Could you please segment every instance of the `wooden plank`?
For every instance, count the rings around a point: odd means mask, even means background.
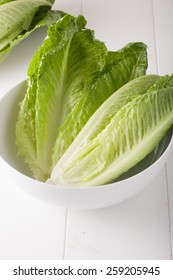
[[[162,173],[141,193],[129,200],[113,207],[92,211],[69,211],[67,239],[66,253],[65,255],[67,259],[152,259],[170,259],[170,248],[167,211],[165,193],[165,179],[164,172],[160,172]]]
[[[173,152],[173,148],[168,160],[166,166],[167,181],[168,193],[168,204],[169,202],[168,209],[169,220],[170,226],[170,230],[171,254],[172,260],[173,258],[173,178],[172,174],[173,162],[173,158],[172,156]]]
[[[171,28],[172,30],[173,21],[172,17],[173,7],[173,1],[171,0],[153,0],[154,19],[155,23],[155,33],[157,48],[158,66],[159,74],[162,75],[169,74],[173,72],[173,51],[172,53],[173,45],[173,38],[171,35],[172,33]]]
[[[154,15],[155,21],[155,33],[157,45],[158,65],[159,74],[164,75],[173,73],[173,36],[171,36],[172,31],[171,31],[173,24],[173,19],[172,15],[173,11],[173,0],[153,0]],[[169,209],[168,207],[169,212],[168,214],[170,218],[170,229],[172,248],[172,259],[173,257],[173,178],[172,174],[173,160],[172,153],[173,155],[173,149],[171,154],[170,152],[170,156],[166,166],[167,179],[168,189],[168,197]]]
[[[33,198],[24,193],[21,189],[14,185],[14,183],[9,179],[7,174],[3,167],[1,160],[0,161],[0,173],[1,177],[0,192],[0,260],[19,259],[63,259],[64,255],[64,242],[66,223],[66,210],[58,208],[59,207],[49,205]]]

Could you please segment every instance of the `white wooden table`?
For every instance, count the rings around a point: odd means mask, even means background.
[[[2,162],[0,162],[0,259],[42,259],[121,259],[157,259],[172,259],[173,227],[173,150],[165,167],[150,185],[141,193],[129,200],[109,208],[91,211],[74,211],[45,204],[27,195],[13,183],[3,169]],[[105,41],[109,49],[117,50],[129,42],[136,41],[142,41],[148,45],[148,58],[149,62],[148,73],[158,73],[162,75],[173,72],[173,0],[67,0],[57,0],[53,7],[75,15],[82,13],[88,21],[88,27],[95,30],[95,34],[98,39]],[[26,72],[29,62],[38,46],[46,35],[46,29],[40,29],[35,32],[18,46],[0,66],[0,98],[9,89],[26,77]]]

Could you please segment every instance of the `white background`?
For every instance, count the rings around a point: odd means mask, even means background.
[[[141,193],[127,201],[109,208],[91,211],[74,211],[45,204],[27,195],[10,180],[8,174],[4,173],[2,162],[0,161],[0,260],[17,259],[51,259],[75,259],[111,259],[118,260],[129,259],[168,260],[172,259],[173,217],[173,177],[172,170],[173,160],[173,150],[165,167],[150,185]],[[148,58],[149,62],[148,73],[169,74],[173,72],[173,0],[167,0],[61,0],[57,0],[53,7],[75,15],[82,13],[88,21],[88,27],[95,30],[96,37],[105,42],[109,49],[116,50],[133,41],[141,41],[148,45]],[[0,66],[0,97],[4,95],[6,91],[26,77],[28,64],[38,46],[46,35],[45,28],[36,31],[16,48]]]

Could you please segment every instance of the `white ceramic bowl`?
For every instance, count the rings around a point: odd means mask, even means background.
[[[15,126],[17,118],[19,103],[22,100],[25,93],[26,82],[24,81],[11,89],[0,101],[0,155],[5,167],[7,176],[10,176],[16,184],[29,194],[43,201],[60,206],[78,209],[93,209],[105,207],[113,205],[125,200],[139,193],[143,188],[147,186],[163,167],[166,161],[172,145],[173,145],[172,130],[169,131],[161,142],[150,155],[120,178],[120,181],[101,186],[82,188],[77,187],[70,188],[63,185],[52,185],[38,181],[32,178],[27,168],[22,159],[16,156],[17,150],[15,143]]]

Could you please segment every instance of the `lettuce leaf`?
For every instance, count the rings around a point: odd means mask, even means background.
[[[0,6],[0,62],[2,62],[6,57],[15,45],[19,43],[31,34],[35,29],[45,25],[53,24],[62,17],[64,13],[60,11],[50,11],[52,5],[54,1],[48,0],[37,0],[39,1],[31,0],[20,0],[16,1],[13,1]]]
[[[116,92],[104,102],[86,124],[69,148],[61,158],[54,168],[51,175],[50,181],[54,183],[64,183],[77,186],[95,186],[110,182],[118,177],[144,158],[159,142],[163,136],[173,123],[173,75],[164,77],[150,76],[140,77],[128,83]]]
[[[17,0],[0,0],[0,5],[6,4],[6,3],[15,1]]]
[[[59,128],[55,145],[53,151],[52,157],[54,166],[66,150],[76,137],[85,124],[93,114],[106,99],[122,86],[131,80],[143,75],[146,73],[147,65],[147,60],[146,45],[142,43],[138,42],[139,43],[130,43],[120,50],[116,52],[108,52],[105,65],[102,71],[100,71],[85,80],[83,86],[78,95],[78,98],[72,106],[66,118]]]
[[[106,48],[104,44],[95,39],[92,30],[84,29],[86,22],[82,15],[77,18],[70,15],[66,15],[54,25],[49,28],[48,36],[32,60],[28,70],[28,89],[24,100],[20,107],[19,118],[16,130],[17,140],[17,144],[19,148],[19,153],[25,156],[25,160],[29,163],[30,167],[33,171],[35,177],[43,180],[50,175],[51,164],[51,152],[55,142],[57,134],[57,129],[66,117],[78,96],[78,91],[86,77],[103,68],[105,62]]]
[[[70,15],[66,15],[54,25],[49,27],[48,35],[43,44],[37,51],[30,64],[28,71],[27,92],[23,101],[20,105],[18,121],[16,127],[16,142],[18,147],[19,154],[23,156],[31,169],[35,178],[43,181],[50,177],[51,172],[54,166],[76,137],[80,131],[92,115],[105,100],[119,88],[129,81],[137,77],[146,73],[147,65],[147,59],[146,46],[142,43],[131,43],[120,50],[116,52],[108,52],[104,44],[94,38],[93,31],[85,28],[86,20],[81,16],[76,18]]]

